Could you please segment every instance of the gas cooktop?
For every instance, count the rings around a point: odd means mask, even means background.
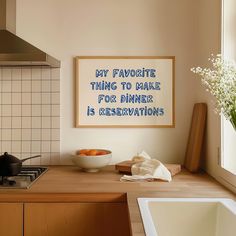
[[[0,189],[27,189],[43,175],[48,169],[47,167],[35,166],[22,166],[21,171],[17,176],[5,177],[0,177]]]

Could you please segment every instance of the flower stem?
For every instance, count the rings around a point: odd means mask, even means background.
[[[231,113],[231,117],[230,121],[235,131],[236,131],[236,110],[232,110]]]

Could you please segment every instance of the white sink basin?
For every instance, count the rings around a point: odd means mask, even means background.
[[[139,198],[138,201],[144,226],[146,234],[146,236],[236,236],[236,202],[230,199],[218,198]]]

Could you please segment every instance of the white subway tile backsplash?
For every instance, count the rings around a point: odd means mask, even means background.
[[[42,105],[42,116],[49,116],[54,114],[51,114],[51,105]]]
[[[49,141],[42,141],[42,150],[40,150],[44,153],[50,153],[51,149],[51,142]]]
[[[60,141],[51,141],[51,152],[55,152],[53,153],[57,152],[60,152]]]
[[[47,92],[49,93],[42,93],[42,104],[51,104],[51,93]]]
[[[31,151],[31,141],[22,141],[22,152],[25,153],[30,153]]]
[[[31,156],[30,153],[21,153],[21,159],[27,158]],[[24,163],[24,165],[30,165],[30,163],[31,165],[30,160],[26,160]]]
[[[4,80],[2,80],[1,92],[3,93],[7,92],[11,92],[12,86],[12,81]]]
[[[39,153],[41,150],[41,141],[32,141],[31,146],[31,152],[33,153],[37,153],[35,152]]]
[[[50,92],[51,90],[51,81],[49,80],[42,80],[42,92]]]
[[[32,127],[33,129],[38,128],[38,129],[42,127],[42,118],[40,117],[32,117]]]
[[[51,129],[51,140],[58,141],[60,140],[60,129]]]
[[[11,116],[12,114],[12,105],[2,105],[1,108],[1,112],[2,116]]]
[[[26,80],[24,81],[23,79],[22,84],[22,92],[31,92],[31,81]]]
[[[32,116],[41,116],[42,112],[42,105],[34,105],[30,106],[32,107]]]
[[[12,80],[21,80],[21,68],[14,68],[11,70]]]
[[[41,104],[41,96],[42,98],[41,93],[37,92],[34,92],[33,94],[32,92],[32,104]]]
[[[36,68],[32,68],[32,80],[41,80],[41,76],[42,72],[41,74],[42,69]]]
[[[12,139],[13,140],[20,140],[18,141],[22,140],[22,130],[20,129],[11,129]]]
[[[11,93],[2,93],[2,104],[12,104],[12,98]]]
[[[51,124],[51,128],[54,128],[59,129],[60,127],[60,117],[51,117],[51,122],[52,120]]]
[[[2,78],[0,79],[5,80],[11,80],[12,78],[12,69],[8,68],[2,68]]]
[[[42,165],[50,165],[51,163],[51,156],[50,152],[46,153],[42,153],[41,162]],[[57,164],[59,164],[58,162]]]
[[[60,114],[60,105],[51,105],[51,115],[54,116],[58,116],[59,118]]]
[[[42,128],[51,128],[51,117],[42,117]]]
[[[51,129],[47,129],[43,128],[41,130],[42,140],[47,141],[51,140]]]
[[[22,131],[22,140],[28,141],[32,139],[31,136],[32,136],[31,133],[31,129],[27,129],[23,128]]]
[[[12,136],[11,129],[3,129],[2,132],[1,136],[2,140],[8,141],[12,140]]]
[[[54,68],[52,69],[51,70],[51,80],[60,80],[60,70]]]
[[[22,114],[22,106],[20,105],[12,105],[12,116],[21,116]]]
[[[14,117],[10,118],[12,119],[12,128],[15,129],[21,128],[22,122],[22,118],[20,117]]]
[[[0,154],[5,151],[11,153],[20,158],[25,158],[33,155],[42,154],[42,157],[24,162],[24,164],[41,164],[45,165],[56,164],[60,164],[60,73],[59,69],[44,68],[36,67],[23,67],[19,68],[0,68]]]
[[[42,71],[42,80],[51,80],[51,70],[53,69],[43,68]]]
[[[41,165],[41,158],[33,158],[35,159],[30,159],[30,164],[33,165]],[[32,156],[35,156],[40,154],[42,154],[38,152],[36,153],[32,153]]]
[[[30,129],[31,127],[31,119],[33,118],[29,117],[22,117],[22,128],[24,129],[28,129],[26,128]]]
[[[22,104],[31,104],[31,93],[22,93]]]
[[[12,81],[12,92],[21,92],[22,88],[21,87],[21,83],[23,82],[19,81]]]
[[[31,68],[23,68],[21,69],[22,71],[21,70],[22,76],[22,81],[25,80],[31,80],[32,77]]]
[[[60,81],[58,80],[54,80],[56,81],[52,80],[51,83],[51,91],[54,92],[59,92],[60,90]]]
[[[41,80],[33,80],[32,83],[32,92],[41,92],[42,91],[41,86]]]
[[[12,152],[16,153],[20,153],[21,151],[21,141],[12,141]]]
[[[60,102],[60,93],[52,93],[51,96],[51,104],[58,104],[59,106]]]
[[[32,129],[32,140],[36,141],[40,141],[41,139],[41,129]]]
[[[22,104],[22,94],[20,93],[13,93],[12,96],[12,104]]]
[[[1,150],[2,148],[2,153],[5,152],[10,152],[8,153],[12,152],[11,145],[12,147],[12,142],[10,141],[2,141],[1,144],[2,144],[1,148],[2,146]]]
[[[2,117],[2,122],[1,120],[2,128],[2,129],[5,128],[11,128],[12,126],[11,117]]]
[[[30,105],[23,105],[21,106],[22,108],[22,116],[31,116],[32,112],[32,106]]]

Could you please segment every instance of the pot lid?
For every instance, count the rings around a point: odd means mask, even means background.
[[[2,159],[3,157],[5,161],[9,163],[17,163],[21,162],[18,158],[12,155],[8,154],[8,152],[5,152],[1,157]]]

